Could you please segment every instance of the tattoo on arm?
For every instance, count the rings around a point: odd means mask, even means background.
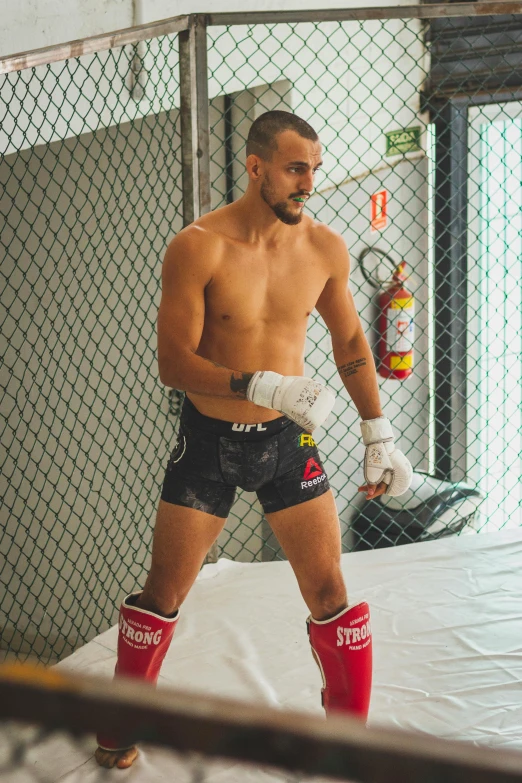
[[[253,377],[253,373],[246,373],[236,372],[231,375],[230,382],[230,387],[231,391],[235,392],[241,399],[246,399],[247,388],[252,377]]]
[[[242,399],[246,399],[246,394],[248,385],[254,373],[243,373],[236,370],[230,377],[230,390],[235,393]],[[223,365],[213,360],[207,359],[212,365],[218,368],[228,369]]]
[[[238,371],[234,371],[230,377],[230,388],[240,399],[246,399],[247,388],[254,373],[246,373]],[[210,364],[217,368],[228,370],[230,371],[230,369],[220,363],[205,357],[201,357]]]
[[[337,367],[339,373],[342,379],[347,378],[357,373],[359,369],[365,366],[367,362],[365,358],[360,358]]]

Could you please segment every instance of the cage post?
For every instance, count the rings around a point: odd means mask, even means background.
[[[210,162],[209,141],[210,137],[209,118],[207,51],[207,23],[204,15],[189,15],[189,28],[179,33],[180,103],[181,138],[182,163],[183,221],[186,226],[211,209],[210,180]],[[205,562],[217,562],[219,556],[216,541],[208,552]]]
[[[209,118],[207,51],[207,24],[206,17],[202,15],[190,15],[188,29],[179,33],[180,106],[182,166],[183,216],[184,227],[211,209],[210,181],[210,162],[209,141],[210,137]],[[208,552],[205,562],[217,562],[218,556],[216,541]]]
[[[210,189],[209,114],[207,60],[207,23],[205,15],[190,15],[188,29],[179,33],[180,104],[182,166],[183,208],[184,226],[188,225],[211,208]]]
[[[462,475],[456,475],[459,469],[465,474],[466,401],[467,327],[467,208],[468,102],[452,99],[438,111],[434,119],[436,131],[435,152],[435,422],[435,461],[436,476],[449,481],[461,479]]]

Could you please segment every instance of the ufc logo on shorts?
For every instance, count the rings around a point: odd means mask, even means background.
[[[262,423],[254,424],[233,423],[232,426],[233,431],[250,433],[249,432],[253,429],[258,432],[265,431],[268,429]]]

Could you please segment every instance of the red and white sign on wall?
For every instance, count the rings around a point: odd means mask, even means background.
[[[384,229],[387,224],[387,207],[388,195],[386,190],[383,190],[371,195],[371,230],[372,232]]]

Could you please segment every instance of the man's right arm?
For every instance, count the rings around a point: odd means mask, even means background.
[[[210,247],[205,247],[208,241],[200,228],[191,227],[174,238],[167,248],[162,269],[162,292],[157,324],[158,334],[158,360],[160,381],[167,386],[197,394],[246,400],[246,391],[253,374],[224,367],[196,354],[203,332],[205,313],[205,288],[212,278],[216,262]]]

